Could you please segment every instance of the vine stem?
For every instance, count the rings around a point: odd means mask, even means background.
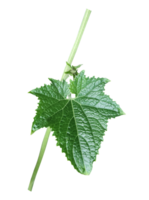
[[[48,127],[45,134],[41,147],[37,162],[32,175],[29,185],[28,190],[31,191],[32,191],[32,190],[36,176],[42,160],[44,154],[47,144],[48,140],[51,130],[51,129],[52,128]]]
[[[48,127],[45,134],[41,147],[39,155],[37,160],[36,165],[33,172],[29,185],[28,190],[31,191],[32,191],[32,190],[36,176],[40,166],[44,153],[46,148],[50,133],[53,130],[49,127]],[[76,39],[72,49],[69,57],[67,62],[70,64],[71,64],[73,60],[79,45],[84,31],[90,15],[91,13],[91,11],[87,9],[86,9],[81,25]],[[67,65],[66,64],[61,80],[65,80],[67,79],[69,75],[64,73],[69,70],[69,66]]]
[[[68,64],[69,62],[70,66],[73,60],[79,45],[84,31],[87,23],[90,16],[91,12],[90,10],[86,9],[81,25],[76,39],[72,49],[69,57],[67,62]],[[67,79],[69,75],[64,73],[69,70],[69,66],[67,65],[66,65],[62,76],[61,80],[65,80]]]

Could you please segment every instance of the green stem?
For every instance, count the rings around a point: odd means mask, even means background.
[[[81,25],[79,31],[75,42],[69,57],[67,62],[71,65],[71,64],[73,60],[77,50],[82,37],[84,31],[90,15],[91,13],[91,11],[87,9],[86,9]],[[61,80],[65,80],[67,79],[69,75],[64,73],[69,70],[69,66],[67,65],[66,65],[62,76]]]
[[[45,134],[41,147],[37,162],[32,175],[29,185],[28,190],[31,191],[32,191],[32,190],[36,176],[42,160],[44,154],[47,144],[48,140],[51,130],[51,129],[52,128],[48,127]]]
[[[37,162],[32,175],[29,185],[28,190],[31,191],[32,191],[32,190],[36,176],[42,160],[47,144],[48,140],[51,130],[51,129],[52,128],[48,127],[43,140],[40,151]],[[79,45],[81,39],[87,23],[91,12],[90,10],[86,9],[86,11],[83,18],[78,34],[75,42],[69,57],[67,62],[70,64],[71,64],[73,60]],[[67,79],[69,75],[64,73],[66,72],[65,71],[69,70],[69,66],[67,64],[66,66],[63,73],[61,80],[65,80]]]

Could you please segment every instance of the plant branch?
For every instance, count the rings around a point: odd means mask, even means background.
[[[69,57],[67,62],[71,65],[71,64],[73,60],[79,45],[83,34],[88,21],[89,17],[91,13],[91,11],[87,9],[86,10],[81,24],[76,40],[72,49]],[[69,70],[69,66],[67,65],[66,65],[62,76],[61,80],[65,80],[67,79],[69,75],[64,73]]]
[[[44,154],[47,144],[48,140],[51,130],[51,129],[52,128],[48,127],[45,134],[41,147],[37,162],[32,175],[29,185],[28,190],[31,191],[32,191],[32,190],[36,176],[42,160]]]

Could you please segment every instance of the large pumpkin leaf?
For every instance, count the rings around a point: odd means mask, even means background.
[[[89,78],[84,76],[84,71],[82,71],[74,80],[70,82],[69,86],[66,81],[62,81],[50,79],[52,85],[44,85],[43,87],[34,89],[29,93],[36,95],[40,101],[37,110],[37,112],[32,125],[32,133],[41,128],[50,126],[54,132],[57,140],[57,144],[62,148],[62,152],[65,152],[67,159],[70,160],[75,169],[82,174],[90,174],[92,169],[92,165],[96,158],[104,133],[107,129],[107,125],[108,119],[117,117],[124,114],[118,104],[112,100],[109,96],[104,94],[104,85],[110,81],[105,78],[94,78],[96,77]],[[76,98],[68,99],[67,97],[70,93],[70,92],[75,94]]]

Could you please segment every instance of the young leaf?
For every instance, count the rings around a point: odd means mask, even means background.
[[[69,86],[66,81],[61,82],[57,80],[51,79],[51,85],[45,85],[30,92],[38,97],[39,101],[39,105],[37,109],[37,112],[32,125],[32,133],[41,128],[50,126],[54,132],[57,140],[57,144],[62,148],[62,152],[65,152],[67,159],[70,160],[75,169],[82,174],[86,175],[90,173],[92,169],[92,165],[96,158],[104,133],[107,129],[107,125],[108,119],[117,117],[124,114],[124,113],[116,102],[113,101],[109,96],[104,94],[104,85],[110,81],[105,78],[94,78],[96,77],[89,78],[84,75],[84,71],[82,71],[74,80],[70,82]],[[65,98],[70,94],[70,92],[75,94],[77,96],[73,99],[69,99]]]
[[[71,69],[69,71],[65,71],[65,75],[66,74],[73,76],[74,79],[77,74],[78,76],[78,72],[77,69],[81,67],[82,65],[83,64],[76,66],[71,66],[67,61],[66,63]]]

